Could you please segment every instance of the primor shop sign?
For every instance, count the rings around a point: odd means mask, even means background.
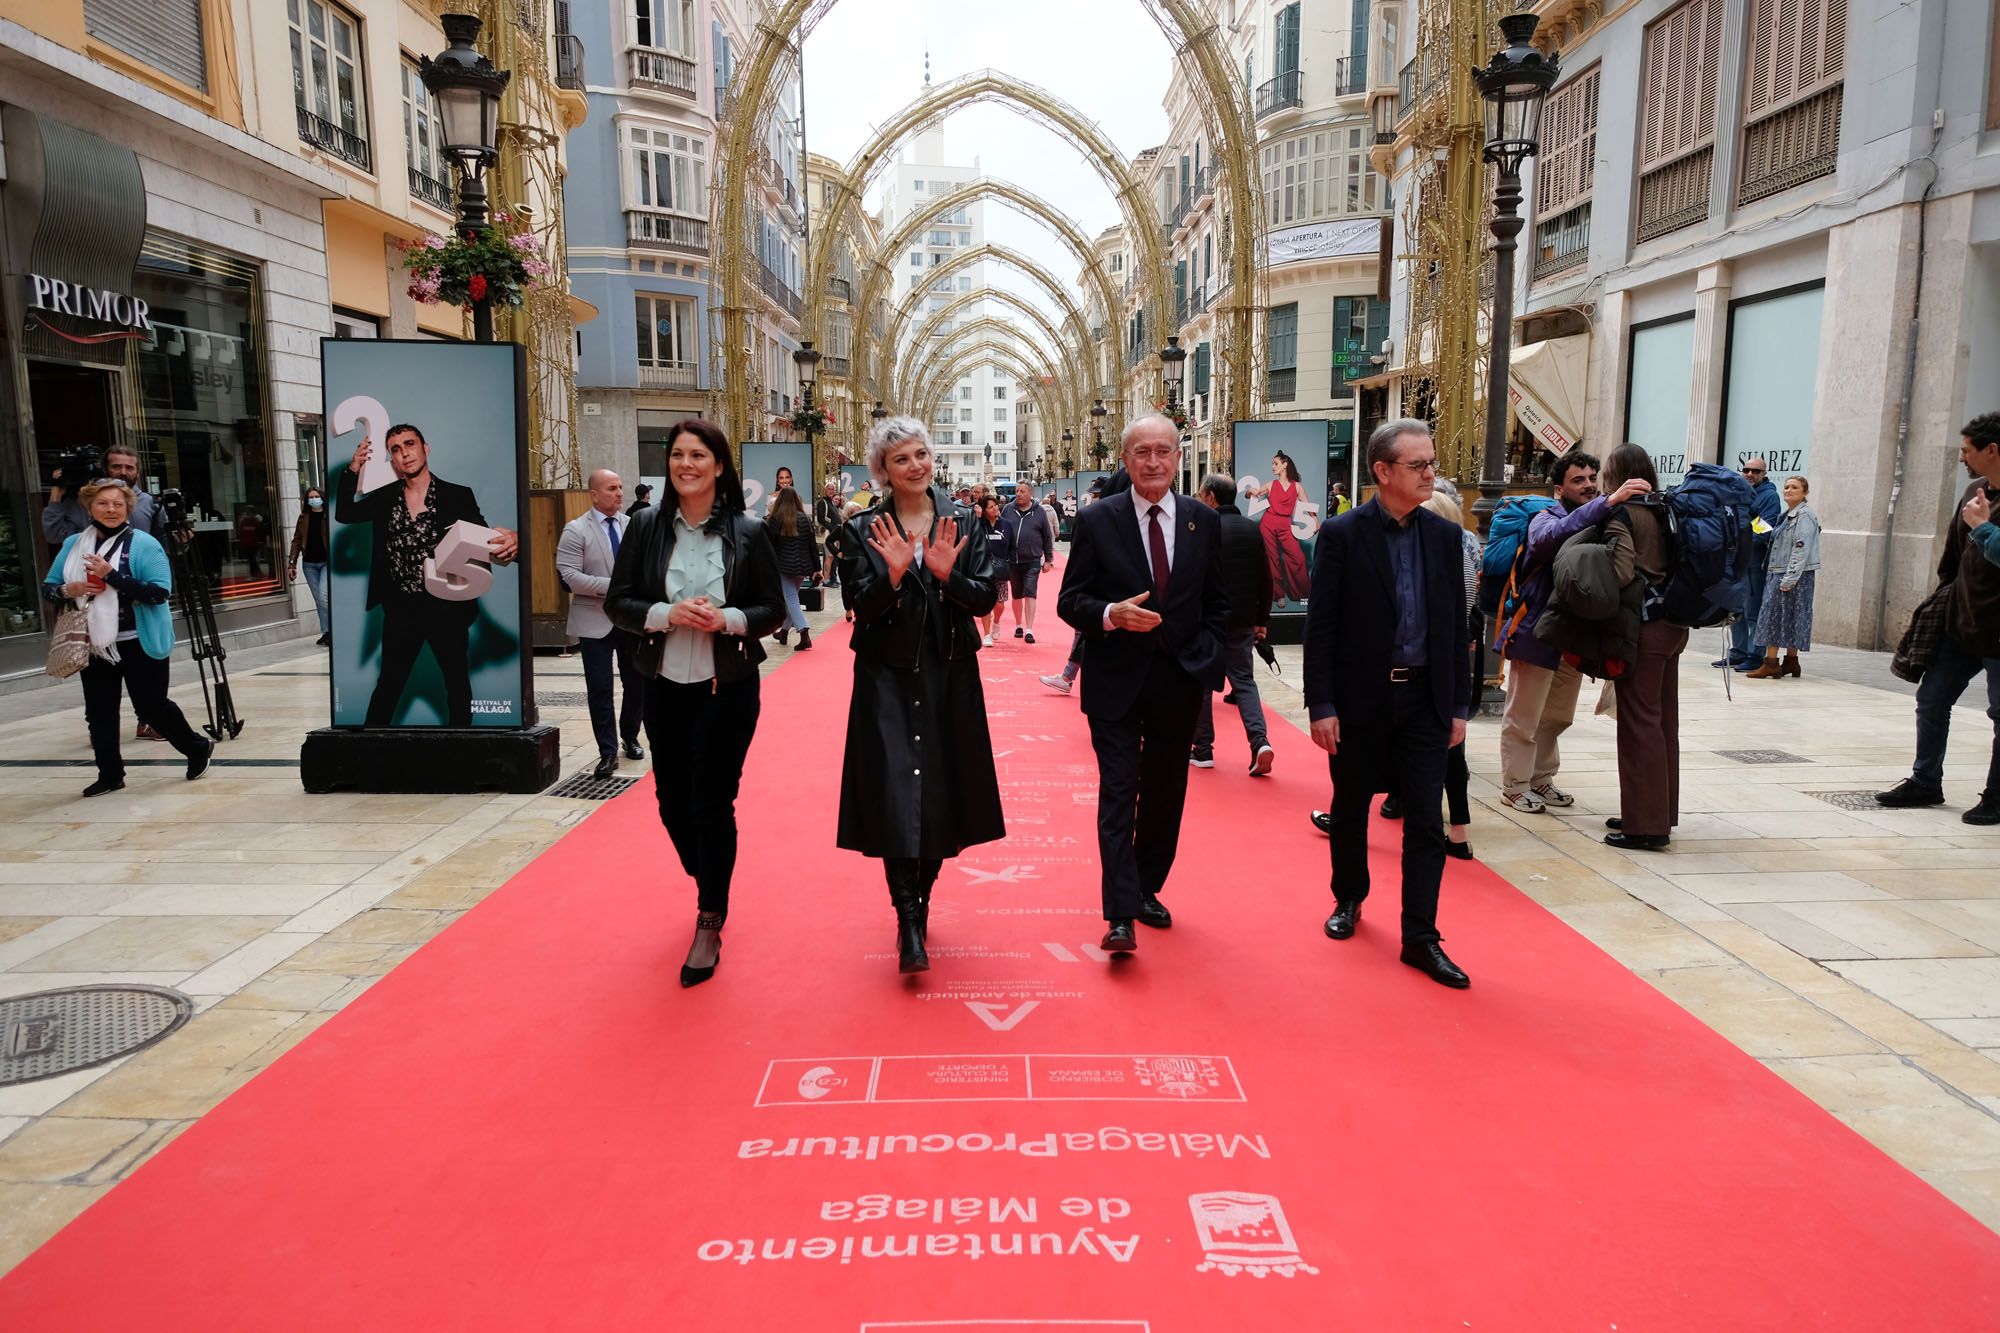
[[[152,333],[149,306],[144,300],[108,288],[94,288],[33,272],[25,279],[28,310],[43,316],[51,314],[65,315],[99,325],[108,325],[117,331],[109,334],[97,333],[98,337],[144,337]]]

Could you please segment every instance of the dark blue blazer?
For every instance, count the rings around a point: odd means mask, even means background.
[[[1164,647],[1180,666],[1210,691],[1221,687],[1225,669],[1222,648],[1229,603],[1220,558],[1220,524],[1214,511],[1185,495],[1175,495],[1175,545],[1166,604],[1150,599],[1142,605],[1163,615],[1163,623],[1148,634],[1102,628],[1107,607],[1152,588],[1151,561],[1140,539],[1134,494],[1128,490],[1079,510],[1058,602],[1060,618],[1086,636],[1081,707],[1086,715],[1115,721],[1135,707],[1153,657]]]
[[[1384,524],[1387,520],[1376,499],[1322,523],[1315,546],[1305,634],[1304,693],[1311,718],[1339,715],[1345,724],[1388,719],[1391,704],[1390,659],[1398,615]],[[1429,684],[1441,726],[1469,710],[1473,702],[1467,655],[1463,540],[1459,528],[1427,509],[1414,513],[1424,561]]]

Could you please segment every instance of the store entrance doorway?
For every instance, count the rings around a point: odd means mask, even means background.
[[[93,445],[100,451],[121,440],[115,391],[115,372],[107,369],[35,359],[28,361],[30,408],[34,425],[39,480],[46,486],[59,456],[83,445]]]

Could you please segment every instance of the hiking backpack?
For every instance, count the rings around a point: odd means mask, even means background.
[[[1752,487],[1740,474],[1715,464],[1693,463],[1682,483],[1657,498],[1665,513],[1672,549],[1669,574],[1657,609],[1651,617],[1692,629],[1713,627],[1739,619],[1747,606],[1754,565],[1752,521],[1755,516]]]
[[[1516,609],[1519,602],[1519,588],[1526,580],[1526,570],[1521,568],[1529,526],[1536,515],[1560,503],[1550,496],[1518,496],[1508,498],[1494,511],[1482,557],[1478,585],[1478,606],[1482,616],[1505,617]]]

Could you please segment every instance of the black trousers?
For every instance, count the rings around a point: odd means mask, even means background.
[[[603,637],[581,639],[579,644],[584,672],[590,717],[600,756],[616,755],[620,739],[635,743],[640,733],[646,681],[635,663],[636,637],[627,631],[615,629]],[[624,701],[614,716],[613,695],[613,672],[614,658]]]
[[[139,721],[153,727],[183,755],[192,758],[206,748],[210,742],[193,729],[178,706],[168,697],[169,660],[150,657],[135,640],[119,644],[120,662],[112,663],[93,656],[80,674],[85,703],[87,728],[100,778],[122,779],[125,774],[120,747],[121,723],[119,701],[121,680]]]
[[[1403,805],[1402,894],[1402,937],[1407,944],[1439,941],[1436,916],[1447,841],[1441,806],[1449,745],[1449,726],[1438,719],[1428,679],[1422,677],[1391,687],[1391,706],[1382,717],[1342,720],[1338,751],[1328,758],[1334,789],[1331,837],[1332,889],[1336,902],[1357,903],[1368,898],[1370,882],[1367,848],[1367,828],[1373,794],[1385,791],[1399,794]]]
[[[1111,921],[1136,918],[1145,895],[1159,895],[1174,863],[1187,789],[1190,751],[1204,687],[1166,653],[1155,654],[1133,710],[1115,721],[1090,717],[1090,732],[1099,767],[1098,825],[1104,917]]]
[[[446,726],[469,727],[472,723],[472,695],[468,654],[470,624],[456,611],[456,605],[425,596],[396,596],[383,602],[381,661],[377,684],[370,698],[365,720],[370,727],[391,725],[422,647],[429,645],[442,675],[446,698]]]
[[[707,681],[683,685],[656,676],[646,680],[644,716],[661,818],[685,872],[696,881],[699,911],[726,914],[738,843],[735,802],[740,786],[743,765],[760,713],[760,681],[756,676],[729,685]]]

